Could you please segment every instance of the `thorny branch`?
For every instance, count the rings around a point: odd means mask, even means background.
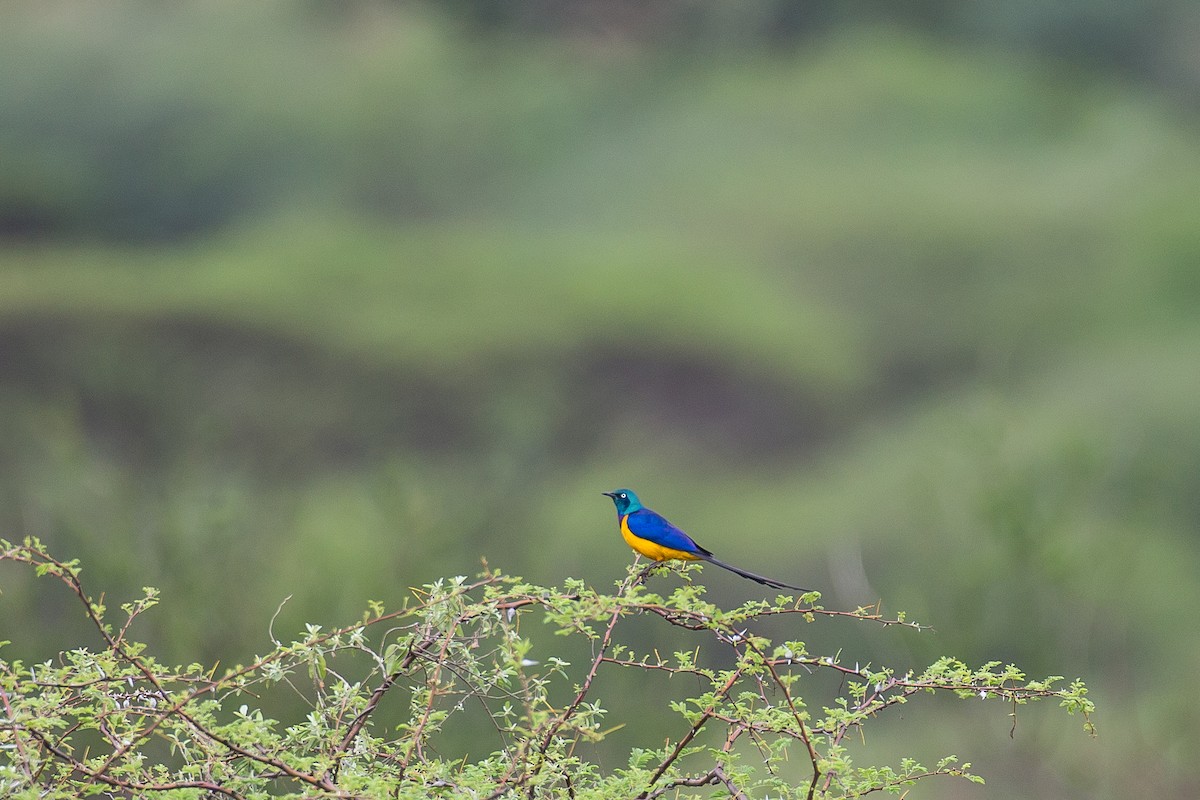
[[[767,617],[790,616],[798,620],[852,618],[886,626],[916,624],[882,615],[877,604],[852,611],[827,610],[815,604],[816,594],[788,602],[751,604],[728,613],[706,603],[662,599],[644,590],[649,570],[631,570],[614,595],[538,588],[487,570],[476,580],[431,585],[417,600],[387,614],[377,605],[360,622],[325,632],[311,627],[307,636],[216,677],[214,670],[164,669],[128,636],[135,619],[154,604],[154,594],[124,607],[128,616],[115,632],[104,619],[105,608],[84,591],[76,564],[55,559],[33,539],[20,546],[0,541],[0,560],[24,563],[61,581],[81,604],[104,647],[98,654],[75,650],[35,669],[0,661],[0,793],[15,786],[69,786],[78,792],[95,792],[97,785],[127,796],[190,790],[235,799],[291,786],[294,796],[350,799],[371,792],[401,796],[405,786],[421,795],[435,788],[463,789],[462,764],[447,764],[427,742],[468,697],[479,700],[502,741],[492,779],[465,792],[494,800],[519,792],[529,797],[576,795],[584,775],[575,771],[574,746],[582,736],[601,738],[594,681],[606,666],[661,676],[690,675],[709,689],[679,740],[664,746],[640,772],[599,777],[616,780],[639,775],[641,800],[653,800],[683,789],[719,785],[733,798],[747,798],[754,774],[735,767],[738,745],[747,736],[775,778],[771,742],[796,741],[806,749],[806,797],[856,797],[936,775],[964,775],[964,771],[948,763],[855,783],[830,762],[830,754],[870,718],[922,692],[968,693],[1018,703],[1050,697],[1087,716],[1091,707],[1081,683],[1056,691],[1047,682],[1022,684],[1017,673],[968,672],[958,668],[904,675],[842,664],[835,658],[776,650],[749,629]],[[313,672],[314,712],[287,730],[319,735],[319,743],[301,750],[267,723],[246,734],[239,726],[256,720],[244,709],[232,718],[222,704],[238,697],[255,697],[306,665]],[[517,632],[521,615],[536,610],[561,632],[589,637],[592,659],[561,708],[549,703],[553,681],[569,677],[563,661],[539,672],[523,656],[530,643]],[[696,652],[671,660],[634,656],[619,640],[622,618],[646,614],[698,637]],[[815,717],[795,689],[798,671],[832,671],[856,688],[840,701],[842,712]],[[392,736],[368,737],[383,700],[399,686],[412,703],[412,718]],[[173,771],[145,766],[138,750],[155,738],[166,741],[188,768]],[[353,681],[328,667],[329,660],[357,655],[371,661],[365,676]],[[736,662],[720,672],[704,665],[700,647],[725,649]],[[716,751],[698,745],[723,730]],[[89,730],[100,734],[86,746],[75,740]],[[372,631],[385,631],[374,646],[366,638]]]

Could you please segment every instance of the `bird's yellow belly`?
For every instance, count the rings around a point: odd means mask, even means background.
[[[622,535],[625,541],[634,551],[655,561],[671,559],[693,560],[697,558],[694,554],[683,551],[665,547],[646,539],[639,537],[630,531],[627,524],[628,515],[622,517],[620,527]]]

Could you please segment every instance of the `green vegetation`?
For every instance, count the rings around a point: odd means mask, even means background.
[[[1200,658],[1185,612],[1200,600],[1200,405],[1199,132],[1195,115],[1163,96],[1063,65],[880,27],[840,29],[787,49],[721,48],[699,54],[628,43],[471,33],[423,6],[359,3],[338,14],[287,1],[224,9],[129,2],[82,7],[32,2],[6,9],[0,31],[0,536],[34,536],[83,565],[113,608],[158,585],[164,600],[138,627],[164,663],[247,662],[270,646],[263,626],[287,596],[274,630],[343,624],[374,598],[389,606],[437,576],[478,573],[481,557],[538,585],[608,585],[630,560],[600,491],[628,484],[723,557],[821,590],[835,607],[906,608],[938,633],[876,640],[863,626],[813,635],[809,649],[918,671],[944,653],[1085,677],[1104,711],[1099,739],[1063,736],[1061,722],[1024,715],[1016,732],[933,702],[915,724],[880,720],[865,763],[900,763],[886,743],[893,730],[924,764],[937,763],[949,727],[989,783],[987,797],[1187,797],[1199,781],[1200,708],[1179,670]],[[76,609],[22,571],[0,563],[0,634],[7,659],[38,663],[94,637]],[[595,745],[609,759],[678,735],[673,717],[652,715]],[[686,637],[630,621],[637,652],[690,650]],[[620,719],[645,706],[638,681],[614,676],[605,704]],[[741,605],[749,588],[706,569],[703,579],[718,606]],[[969,797],[958,782],[932,782],[921,796]],[[281,696],[268,717],[301,719]],[[666,596],[678,580],[670,574],[649,584]],[[796,632],[768,626],[763,636],[785,642]]]
[[[1081,680],[1056,690],[1061,676],[1029,681],[1017,667],[993,662],[973,670],[957,659],[942,658],[920,673],[843,662],[837,655],[814,655],[797,639],[777,646],[752,631],[773,615],[804,623],[853,620],[912,627],[901,615],[890,620],[868,609],[834,612],[815,604],[820,593],[750,602],[728,611],[701,599],[702,587],[682,586],[666,598],[646,591],[644,581],[653,568],[630,571],[611,596],[569,578],[565,590],[534,586],[494,572],[430,583],[397,612],[374,601],[358,623],[327,631],[310,623],[303,637],[286,644],[272,636],[272,651],[222,672],[199,664],[166,669],[132,635],[134,620],[159,603],[158,590],[145,587],[142,598],[122,606],[126,616],[119,628],[106,621],[105,605],[84,591],[78,563],[58,561],[35,539],[18,546],[0,539],[0,558],[61,580],[80,602],[104,645],[98,651],[76,648],[38,666],[0,660],[0,698],[5,709],[0,787],[10,798],[72,798],[108,791],[168,798],[365,797],[535,797],[654,798],[704,786],[719,786],[732,797],[856,798],[879,791],[897,793],[927,778],[946,776],[982,783],[956,755],[942,756],[930,769],[908,756],[895,767],[858,766],[853,756],[865,725],[924,694],[1002,700],[1014,710],[1030,701],[1054,699],[1071,714],[1081,713],[1090,732],[1093,705]],[[602,672],[631,671],[648,684],[684,678],[703,689],[693,697],[665,704],[685,721],[676,740],[658,748],[635,747],[624,766],[605,769],[592,746],[628,723],[612,724],[594,688]],[[628,618],[641,615],[692,634],[703,643],[665,659],[658,650],[641,654],[622,641]],[[592,655],[577,666],[555,655],[532,660],[531,616],[540,618],[558,636],[586,639]],[[476,709],[492,753],[449,755],[446,730]],[[300,697],[308,710],[291,725],[263,714],[262,703],[280,691]],[[734,664],[722,669],[701,667],[701,646],[724,649]],[[407,701],[396,725],[379,723],[397,694]],[[815,695],[831,695],[817,713]],[[828,674],[838,688],[822,686]]]

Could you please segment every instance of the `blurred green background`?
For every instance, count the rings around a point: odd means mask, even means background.
[[[165,597],[139,630],[165,660],[234,663],[266,649],[270,615],[289,594],[275,633],[350,621],[373,598],[395,608],[411,586],[490,565],[547,584],[572,576],[609,588],[630,560],[602,490],[629,485],[721,557],[823,591],[830,607],[882,602],[936,628],[920,635],[845,625],[776,633],[904,669],[946,654],[1087,679],[1101,708],[1097,741],[1048,707],[1023,710],[1013,739],[1006,707],[933,704],[877,729],[870,746],[924,758],[957,751],[990,781],[984,788],[946,781],[921,787],[921,797],[1054,798],[1195,797],[1200,701],[1190,682],[1199,664],[1200,540],[1200,12],[1185,0],[1056,3],[600,2],[74,2],[19,0],[0,10],[0,537],[41,536],[60,557],[82,559],[88,586],[115,607],[151,584]],[[0,568],[0,635],[8,658],[40,659],[89,641],[76,607],[55,586]],[[644,716],[647,703],[694,687],[649,687],[621,674],[606,677],[613,724],[644,715],[612,737],[612,759],[680,730],[672,714]],[[760,594],[760,587],[709,568],[709,596],[729,605]],[[640,648],[673,649],[660,627],[645,625]]]

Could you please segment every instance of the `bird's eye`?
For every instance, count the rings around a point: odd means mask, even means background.
[[[626,493],[620,493],[619,496],[622,499],[626,499],[627,497]]]

